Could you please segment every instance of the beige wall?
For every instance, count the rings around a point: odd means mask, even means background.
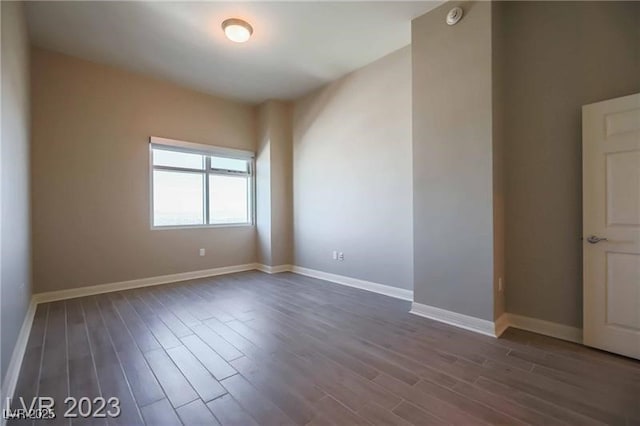
[[[270,266],[287,265],[292,263],[293,251],[292,221],[293,223],[292,200],[292,137],[291,106],[288,102],[268,101],[258,107],[258,148],[256,173],[257,185],[257,208],[258,262]]]
[[[260,264],[269,265],[273,265],[272,258],[272,247],[271,240],[272,236],[271,227],[271,147],[270,134],[271,116],[268,104],[258,106],[257,113],[257,138],[256,161],[256,233],[257,260]]]
[[[271,111],[271,128],[270,132],[271,150],[271,201],[272,265],[282,265],[291,264],[293,259],[293,199],[292,188],[293,184],[292,163],[293,150],[292,145],[292,114],[291,105],[281,102],[269,101],[269,107]]]
[[[26,314],[31,294],[31,278],[29,176],[29,116],[30,112],[29,91],[29,48],[22,3],[16,2],[1,2],[1,50],[2,54],[1,85],[0,194],[1,219],[0,224],[0,276],[1,328],[0,375],[2,379],[4,392],[4,378],[18,335]]]
[[[505,157],[506,145],[504,135],[504,111],[502,107],[504,100],[504,93],[505,89],[502,63],[505,53],[501,43],[496,43],[496,39],[502,38],[504,13],[501,2],[492,2],[492,17],[491,21],[492,41],[492,119],[493,181],[493,260],[494,270],[493,274],[494,318],[496,319],[506,312],[506,296],[504,284],[506,275],[506,217],[505,200],[506,186]],[[501,278],[503,286],[500,290],[499,283]]]
[[[494,320],[494,168],[492,109],[492,5],[488,2],[471,3],[448,3],[412,21],[413,106],[414,300],[419,303],[487,320]],[[452,27],[445,23],[446,14],[454,5],[464,5],[464,19]]]
[[[294,255],[295,265],[408,289],[412,289],[411,125],[411,49],[407,46],[295,102],[293,128],[294,158]],[[343,251],[346,259],[342,262],[332,260],[332,250]]]
[[[501,74],[504,79],[504,134],[506,146],[506,245],[507,261],[506,282],[507,310],[514,313],[579,327],[582,322],[582,294],[581,121],[581,105],[629,94],[640,91],[640,2],[508,2],[504,7],[501,47],[504,51]]]
[[[255,112],[253,107],[194,92],[164,82],[35,48],[32,57],[32,145],[34,282],[36,291],[40,292],[255,262],[255,227],[245,227],[172,230],[150,230],[148,137],[153,135],[189,141],[250,150],[255,150]],[[207,255],[203,258],[198,255],[199,248],[205,248]]]

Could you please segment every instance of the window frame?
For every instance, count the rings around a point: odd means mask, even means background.
[[[150,137],[149,146],[149,194],[150,230],[158,230],[216,228],[249,227],[255,226],[256,206],[255,158],[253,152],[187,142],[155,137]],[[155,225],[154,210],[154,174],[156,170],[182,173],[197,174],[203,175],[203,206],[204,224],[172,225]],[[247,222],[227,223],[210,223],[210,175],[227,176],[242,176],[247,178],[248,188],[247,201],[249,205],[247,211],[249,217]],[[200,155],[204,157],[204,169],[195,169],[189,168],[157,165],[153,165],[153,155],[154,149]],[[211,167],[211,156],[216,157],[242,160],[247,162],[247,172],[215,168]]]

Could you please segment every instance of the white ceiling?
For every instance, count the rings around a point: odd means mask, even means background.
[[[295,98],[410,43],[410,20],[438,6],[441,2],[379,2],[158,2],[66,2],[27,2],[28,25],[33,44],[44,48],[158,77],[205,92],[254,103],[270,99],[290,99]],[[254,28],[253,38],[246,44],[235,44],[225,38],[220,26],[222,21],[230,16],[248,20]]]

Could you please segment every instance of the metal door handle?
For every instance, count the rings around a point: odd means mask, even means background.
[[[596,244],[602,241],[607,241],[607,238],[601,238],[594,235],[589,235],[591,236],[587,237],[587,242],[588,242],[592,244]]]

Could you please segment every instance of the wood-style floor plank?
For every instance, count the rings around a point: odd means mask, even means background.
[[[127,292],[123,294],[128,303],[129,302],[136,312],[142,319],[160,345],[165,349],[180,346],[181,344],[177,337],[161,319],[135,292]]]
[[[97,397],[101,397],[102,395],[95,367],[87,333],[87,328],[81,303],[79,299],[73,299],[66,302],[67,320],[67,345],[68,361],[69,383],[69,395],[79,400],[87,396],[92,401]],[[102,418],[89,417],[85,418],[80,416],[71,419],[71,424],[94,425],[107,425],[106,419]]]
[[[392,410],[392,413],[402,418],[411,424],[418,426],[425,425],[442,425],[449,424],[427,412],[408,402],[404,401]],[[476,423],[467,423],[471,425]],[[464,422],[459,424],[465,424]]]
[[[366,403],[358,412],[359,415],[370,423],[374,425],[406,426],[410,426],[410,423],[388,410],[373,403]]]
[[[138,294],[147,305],[162,321],[176,337],[183,337],[192,334],[191,330],[166,306],[161,302],[156,294],[157,290],[153,288],[149,288],[151,289],[137,290],[133,294]]]
[[[167,353],[204,402],[207,402],[225,394],[225,390],[215,378],[191,352],[183,346],[169,349]]]
[[[171,405],[167,399],[162,399],[142,408],[142,413],[144,420],[147,425],[168,426],[173,426],[180,425],[181,421],[173,410]]]
[[[192,329],[197,336],[201,339],[227,362],[231,361],[244,355],[240,351],[210,328],[204,325],[193,326]]]
[[[164,350],[161,349],[145,353],[144,355],[163,389],[165,394],[174,408],[181,406],[197,399],[198,396],[196,392],[184,376],[165,352]]]
[[[356,424],[399,425],[459,424],[470,425],[499,424],[565,425],[640,424],[640,362],[528,332],[510,329],[498,340],[408,314],[410,303],[290,273],[270,275],[253,271],[38,305],[12,404],[16,406],[16,397],[55,396],[59,424],[105,424],[105,419],[62,419],[64,397],[119,397],[122,415],[106,419],[107,424],[193,425],[337,425]],[[33,424],[29,421],[10,420],[9,425]]]
[[[131,305],[121,293],[112,293],[108,295],[115,308],[125,324],[135,339],[136,344],[139,346],[141,351],[145,352],[160,348],[161,346],[149,328]]]
[[[245,411],[251,415],[258,424],[263,425],[291,425],[295,424],[292,420],[264,395],[240,375],[235,375],[226,379],[221,382],[230,395],[240,404]]]
[[[227,394],[208,403],[207,406],[222,426],[257,426],[257,424],[249,414],[235,401],[231,395]]]
[[[328,419],[336,425],[343,425],[347,424],[354,425],[370,425],[371,423],[350,410],[341,404],[331,396],[328,395],[316,404],[317,409],[322,412],[324,417]]]
[[[306,401],[291,388],[278,375],[270,375],[269,372],[260,368],[245,356],[232,362],[232,364],[241,374],[245,378],[256,388],[272,402],[276,405],[297,424],[305,424],[312,420],[316,415],[315,411],[312,405]]]
[[[217,380],[221,380],[231,376],[237,373],[237,371],[219,355],[207,345],[196,335],[191,335],[181,338],[182,342],[189,350]]]
[[[118,417],[108,419],[109,424],[134,425],[143,424],[140,410],[136,402],[106,327],[103,322],[95,297],[91,296],[81,299],[84,315],[86,321],[90,347],[103,397],[107,399],[114,397],[119,398],[121,411]]]
[[[201,400],[198,399],[180,407],[176,410],[180,419],[184,425],[208,425],[215,426],[220,424],[212,413]]]
[[[38,390],[38,394],[53,398],[55,402],[54,408],[56,415],[55,419],[48,420],[46,424],[65,425],[70,424],[70,420],[63,417],[65,409],[64,400],[69,395],[68,380],[67,336],[66,331],[66,310],[64,301],[58,301],[51,304],[47,321],[46,332],[44,340],[44,347]]]
[[[139,406],[143,407],[164,398],[164,394],[141,352],[129,330],[115,310],[109,299],[105,295],[101,295],[96,298],[99,310],[102,317],[128,381],[131,390]]]

